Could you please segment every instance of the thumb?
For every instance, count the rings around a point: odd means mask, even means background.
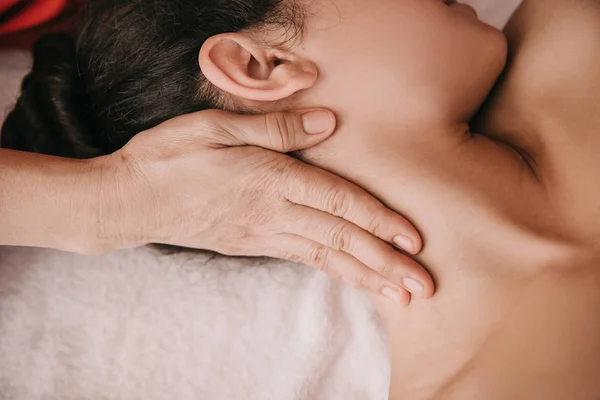
[[[213,137],[215,144],[227,146],[237,146],[252,145],[279,152],[286,153],[311,147],[326,139],[336,129],[336,116],[330,111],[322,109],[304,110],[279,112],[257,115],[230,115],[220,127],[223,131]]]

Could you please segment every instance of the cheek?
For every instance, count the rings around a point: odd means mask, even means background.
[[[412,47],[411,59],[411,63],[404,63],[406,70],[413,72],[413,82],[436,91],[438,97],[452,100],[467,91],[470,97],[477,97],[482,90],[484,94],[494,82],[501,71],[506,59],[506,39],[501,32],[474,19],[463,19],[451,20],[447,23],[423,35],[418,45]]]
[[[489,38],[492,31],[474,19],[469,20],[433,10],[425,14],[414,9],[410,12],[395,12],[391,6],[386,13],[365,13],[359,18],[347,18],[329,26],[325,29],[312,29],[303,46],[302,55],[316,62],[320,75],[316,85],[305,97],[309,105],[328,104],[360,114],[375,113],[383,117],[387,114],[391,117],[397,116],[398,108],[428,116],[459,98],[466,87],[475,86],[471,75],[477,75],[482,67],[489,69],[487,65],[494,45],[490,46]]]
[[[320,73],[317,85],[319,96],[337,96],[335,102],[345,108],[360,102],[363,111],[369,109],[381,112],[387,108],[401,106],[402,100],[417,99],[420,95],[412,90],[409,96],[408,90],[415,81],[424,81],[431,76],[431,71],[437,63],[436,54],[438,49],[425,50],[414,37],[423,36],[400,28],[400,20],[396,24],[376,25],[374,20],[369,24],[349,24],[325,31],[316,33],[306,38],[304,56],[316,62]]]

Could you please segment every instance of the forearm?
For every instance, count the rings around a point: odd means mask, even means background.
[[[83,160],[74,160],[29,153],[0,149],[0,245],[10,245],[44,247],[77,252],[95,252],[107,250],[111,247],[111,239],[98,215],[100,203],[102,199],[103,175],[105,171],[99,163]]]

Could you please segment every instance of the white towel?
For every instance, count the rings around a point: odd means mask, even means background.
[[[103,257],[85,257],[45,250],[5,248],[0,253],[0,389],[2,399],[288,399],[385,399],[389,371],[386,348],[376,319],[364,297],[307,267],[281,262],[187,255],[165,256],[152,249],[122,251]]]
[[[385,338],[375,314],[364,296],[307,267],[281,262],[182,254],[167,256],[148,248],[116,252],[104,257],[86,257],[42,249],[0,248],[0,399],[13,400],[135,400],[239,400],[387,400],[389,362]],[[519,0],[472,0],[483,18],[501,26]]]

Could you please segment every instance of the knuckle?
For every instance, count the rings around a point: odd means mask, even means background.
[[[305,262],[304,258],[298,255],[288,255],[290,256],[286,259],[291,262],[300,264],[304,264]]]
[[[390,265],[388,264],[383,264],[383,266],[379,269],[379,273],[383,276],[387,278],[391,277],[392,273],[392,269]]]
[[[348,192],[339,186],[334,186],[336,187],[331,188],[327,194],[326,202],[331,213],[336,216],[341,216],[346,215],[351,208],[351,197]]]
[[[278,253],[277,258],[278,258],[289,261],[295,263],[302,264],[306,263],[303,257],[299,255],[293,253],[285,252],[284,252],[279,254]]]
[[[367,228],[369,232],[373,235],[377,237],[380,237],[382,230],[383,232],[382,226],[382,222],[380,219],[376,218],[372,218],[369,222]]]
[[[280,184],[278,189],[289,198],[305,198],[309,196],[313,193],[312,188],[314,187],[312,184],[312,172],[307,166],[302,163],[292,159],[287,158],[278,163],[277,168],[277,174]]]
[[[265,152],[253,160],[252,169],[247,170],[248,179],[242,180],[242,184],[246,186],[247,194],[252,194],[252,204],[256,207],[264,210],[268,204],[276,198],[280,199],[280,193],[286,185],[289,174],[286,168],[285,161],[273,156],[270,152]],[[276,195],[278,197],[271,197]]]
[[[385,211],[381,205],[375,209],[368,210],[369,217],[369,221],[367,224],[367,230],[375,236],[380,237],[384,229],[383,230],[384,221],[387,220]]]
[[[287,153],[293,149],[293,127],[284,112],[275,112],[270,114],[265,115],[265,128],[267,136],[272,147]]]
[[[331,230],[330,239],[331,246],[336,249],[346,252],[351,251],[353,239],[353,233],[350,224],[346,223],[340,223]]]
[[[283,159],[277,155],[273,157],[269,165],[269,171],[271,175],[281,178],[279,183],[289,183],[295,186],[303,183],[302,176],[302,170],[300,167],[299,163],[289,162],[289,159]]]
[[[403,265],[402,260],[400,257],[400,253],[392,247],[388,245],[377,247],[377,251],[372,253],[372,264],[378,266],[377,271],[382,275],[387,277],[391,277],[398,268]]]
[[[308,259],[312,261],[320,270],[326,272],[330,269],[330,265],[331,255],[330,250],[326,246],[320,245],[316,245],[310,252]]]
[[[358,276],[356,281],[359,287],[362,288],[367,288],[368,286],[368,279],[366,274],[364,273],[360,273]]]

